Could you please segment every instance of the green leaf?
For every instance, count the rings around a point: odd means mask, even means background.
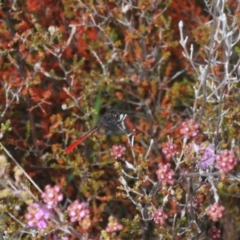
[[[102,91],[102,87],[100,87],[98,91],[98,94],[95,102],[94,105],[95,114],[93,116],[93,120],[94,124],[96,123],[99,118],[99,114],[101,106],[102,100],[101,102]]]

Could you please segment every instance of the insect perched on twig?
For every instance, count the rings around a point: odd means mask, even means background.
[[[95,132],[100,132],[104,131],[106,135],[113,133],[117,131],[121,131],[125,132],[125,131],[121,126],[122,121],[125,119],[126,115],[127,114],[122,114],[117,111],[113,109],[111,109],[104,114],[101,117],[97,122],[95,127],[82,136],[77,140],[67,147],[64,152],[65,154],[71,152],[76,146],[80,144]]]

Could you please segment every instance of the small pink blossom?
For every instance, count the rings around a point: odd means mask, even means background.
[[[229,172],[237,165],[237,161],[238,161],[235,155],[235,154],[228,150],[223,150],[221,153],[216,156],[216,168],[223,171],[224,173],[228,173]]]
[[[55,207],[58,203],[58,202],[62,201],[63,197],[63,195],[60,190],[61,190],[59,186],[57,185],[56,185],[53,187],[52,187],[49,185],[48,184],[45,188],[45,190],[42,194],[41,196],[43,200],[47,205],[48,208],[51,209]]]
[[[225,209],[224,206],[220,205],[218,204],[220,203],[215,202],[214,204],[210,206],[207,210],[207,214],[212,221],[217,221],[223,217],[223,213]]]
[[[166,213],[164,213],[163,208],[161,208],[157,209],[154,213],[153,211],[153,219],[155,223],[155,224],[160,225],[161,225],[161,226],[165,224],[165,222],[168,217]]]
[[[214,226],[213,226],[209,229],[208,233],[210,238],[213,239],[220,239],[221,237],[221,230]]]
[[[110,216],[108,220],[109,221],[107,226],[106,228],[106,232],[110,232],[108,233],[112,232],[121,231],[123,229],[123,225],[118,222],[118,219],[112,216]]]
[[[115,157],[115,159],[121,158],[125,152],[126,150],[126,148],[124,146],[120,145],[113,145],[112,147],[111,156],[114,157]]]
[[[48,221],[46,221],[52,217],[52,213],[51,210],[48,209],[46,205],[37,203],[32,203],[34,204],[29,205],[27,209],[27,214],[26,212],[25,217],[27,220],[27,225],[30,227],[36,227],[39,229],[44,229],[47,227],[48,223]]]
[[[67,236],[63,236],[59,237],[55,235],[53,236],[53,240],[69,240],[71,239]]]
[[[164,185],[170,184],[171,186],[174,182],[174,181],[173,177],[175,173],[174,172],[171,168],[171,167],[170,163],[162,164],[164,163],[159,163],[158,166],[158,168],[156,172],[158,178],[160,182]]]
[[[197,168],[204,169],[206,169],[214,165],[216,157],[216,156],[214,152],[215,149],[213,144],[209,144],[208,142],[203,142],[199,147],[199,151],[202,152],[203,150],[203,153],[201,157],[197,164]]]
[[[80,221],[88,215],[90,214],[87,203],[85,202],[80,203],[78,200],[76,200],[70,204],[67,209],[68,214],[70,218],[70,221],[73,222]]]
[[[185,137],[189,138],[192,137],[196,137],[198,134],[199,128],[199,124],[197,123],[192,119],[191,119],[189,120],[188,120],[182,123],[180,131],[180,135],[181,134]]]
[[[176,155],[176,145],[172,143],[165,143],[162,149],[162,151],[165,156],[167,160],[169,160]]]
[[[199,199],[195,197],[192,199],[187,201],[187,210],[190,214],[192,211],[193,208],[196,212],[197,211],[200,209],[201,203]]]

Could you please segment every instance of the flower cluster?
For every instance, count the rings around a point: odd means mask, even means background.
[[[192,137],[196,137],[198,134],[199,128],[199,124],[197,123],[192,119],[191,119],[189,120],[188,120],[182,123],[180,131],[180,135],[181,134],[185,137],[189,138]]]
[[[113,145],[112,147],[111,156],[114,157],[115,157],[115,159],[121,158],[125,152],[126,150],[126,148],[124,146],[120,145]]]
[[[55,235],[53,236],[53,240],[69,240],[71,239],[67,236],[63,236],[59,237]]]
[[[27,225],[30,227],[36,227],[39,229],[43,229],[47,227],[47,220],[52,216],[52,212],[43,204],[34,203],[30,205],[29,205],[27,209],[27,214],[26,212],[25,217],[27,220]]]
[[[187,210],[190,214],[194,208],[195,211],[198,211],[200,209],[201,203],[200,199],[199,199],[196,197],[195,197],[192,199],[187,201],[187,206],[186,204],[187,208]]]
[[[223,213],[225,209],[222,205],[218,205],[220,204],[216,202],[208,208],[207,213],[207,214],[212,221],[217,221],[223,217]]]
[[[165,143],[162,149],[162,151],[165,156],[167,160],[169,160],[176,155],[176,145],[172,143]]]
[[[70,221],[73,222],[80,221],[88,215],[90,214],[87,203],[85,202],[80,203],[78,200],[76,200],[70,204],[67,209],[68,214],[70,218]]]
[[[157,176],[159,180],[163,185],[167,185],[168,184],[172,185],[174,182],[173,175],[174,177],[174,172],[171,168],[171,167],[170,163],[165,164],[161,163],[159,163],[158,166],[158,168],[156,172]]]
[[[160,208],[156,210],[153,214],[153,219],[155,223],[155,224],[160,225],[164,225],[166,220],[168,217],[166,213],[164,213],[163,208]]]
[[[221,230],[220,230],[214,226],[213,226],[209,229],[208,233],[210,238],[213,239],[220,239],[221,237]]]
[[[214,165],[216,159],[215,152],[215,148],[213,144],[211,144],[207,141],[204,142],[199,145],[194,141],[192,141],[185,146],[183,150],[184,150],[184,162],[188,165],[196,165],[197,168],[205,170],[209,168]]]
[[[60,190],[61,190],[59,186],[57,185],[56,185],[53,187],[52,187],[49,185],[48,184],[45,188],[45,192],[43,192],[41,196],[43,200],[46,204],[49,209],[51,209],[55,207],[58,203],[59,202],[63,200],[63,195]]]
[[[51,218],[52,216],[52,212],[51,210],[63,199],[63,195],[60,191],[60,187],[56,184],[53,188],[49,185],[48,184],[45,188],[45,192],[41,196],[43,200],[46,204],[32,203],[34,204],[29,205],[27,209],[27,214],[26,212],[25,217],[27,220],[27,225],[30,227],[36,227],[40,229],[43,229],[47,227],[47,220]]]
[[[112,216],[110,216],[108,220],[109,220],[108,224],[106,228],[106,232],[112,233],[111,232],[121,231],[123,229],[123,225],[118,222],[118,219]]]
[[[227,173],[233,169],[237,164],[237,159],[235,155],[235,154],[228,150],[223,150],[221,153],[216,156],[216,168],[223,171],[225,173]]]
[[[198,163],[197,162],[197,167],[201,169],[206,169],[212,166],[215,162],[216,157],[214,152],[215,150],[214,145],[212,144],[207,143],[209,142],[204,142],[199,146],[199,150],[202,151],[203,151],[203,153]]]

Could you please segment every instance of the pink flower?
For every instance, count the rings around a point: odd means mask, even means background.
[[[121,231],[123,229],[123,225],[118,222],[118,219],[112,216],[110,216],[108,220],[109,220],[108,224],[106,228],[106,231],[110,233],[111,232]]]
[[[49,223],[46,221],[52,217],[52,212],[48,209],[46,205],[42,204],[34,203],[30,205],[29,205],[27,209],[28,212],[25,214],[25,218],[28,220],[27,225],[30,227],[36,227],[39,229],[45,229]]]
[[[58,203],[58,202],[62,201],[63,197],[63,195],[60,191],[60,187],[57,185],[56,185],[53,187],[52,187],[49,185],[48,184],[45,188],[45,191],[41,196],[43,200],[47,205],[48,208],[51,209],[55,207]]]
[[[70,204],[67,209],[68,214],[70,218],[70,221],[73,222],[80,221],[88,215],[90,214],[90,212],[88,208],[88,206],[86,202],[79,203],[79,202],[80,201],[76,200]]]
[[[166,213],[164,213],[163,208],[160,208],[156,210],[153,214],[153,218],[154,222],[158,225],[164,225],[166,220],[168,217]]]
[[[199,129],[199,124],[197,123],[192,119],[188,120],[182,123],[180,131],[180,135],[181,133],[184,137],[188,137],[188,138],[192,137],[196,137],[198,133]]]
[[[115,157],[115,159],[121,158],[125,152],[126,150],[126,148],[124,146],[120,145],[113,145],[112,147],[111,156],[114,157]]]
[[[216,202],[214,204],[210,206],[207,210],[207,214],[212,221],[217,221],[223,217],[223,213],[225,209],[222,205],[218,205],[220,204]]]
[[[158,170],[156,172],[158,178],[160,182],[164,185],[170,184],[171,186],[174,182],[174,181],[173,177],[175,173],[174,172],[171,168],[171,166],[168,162],[167,164],[159,163],[158,168]]]
[[[216,168],[217,168],[225,173],[227,173],[231,171],[237,164],[237,159],[235,155],[235,154],[228,150],[225,150],[216,156]]]
[[[199,151],[203,151],[203,153],[198,163],[197,162],[197,167],[202,169],[206,169],[214,165],[216,157],[215,153],[214,152],[215,149],[213,144],[209,144],[208,142],[203,142],[199,147]]]
[[[162,149],[162,151],[165,156],[167,160],[169,160],[176,155],[176,145],[172,143],[165,143]]]
[[[217,228],[214,226],[213,226],[209,229],[208,233],[211,239],[220,239],[221,237],[221,230]]]

